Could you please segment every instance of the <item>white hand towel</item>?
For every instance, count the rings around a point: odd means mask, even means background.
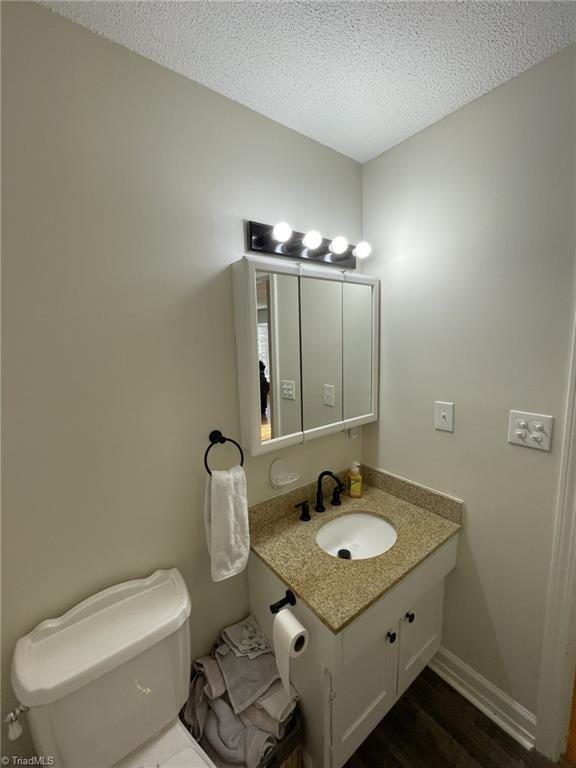
[[[214,582],[222,581],[243,571],[246,566],[249,554],[250,541],[249,536],[248,512],[245,473],[241,466],[237,466],[227,471],[215,471],[208,477],[205,496],[204,517],[207,546],[211,557],[211,575]]]

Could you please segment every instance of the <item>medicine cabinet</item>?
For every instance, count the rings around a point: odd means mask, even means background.
[[[365,424],[377,420],[378,374],[378,279],[361,274],[247,255],[233,265],[242,445],[255,455]]]

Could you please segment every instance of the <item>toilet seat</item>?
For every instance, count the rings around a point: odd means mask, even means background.
[[[114,768],[217,768],[212,761],[196,741],[177,718],[159,733],[115,765]]]

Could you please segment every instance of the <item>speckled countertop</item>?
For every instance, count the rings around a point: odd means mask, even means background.
[[[317,616],[334,634],[341,630],[444,543],[461,529],[461,525],[371,486],[365,485],[363,499],[352,499],[343,495],[341,507],[331,507],[328,502],[325,513],[319,514],[311,510],[312,520],[306,523],[299,520],[299,512],[293,509],[289,499],[278,498],[251,508],[250,513],[251,548],[271,569]],[[319,528],[327,522],[353,510],[373,513],[391,522],[399,536],[392,548],[380,556],[363,560],[341,560],[325,553],[317,544],[315,538]]]

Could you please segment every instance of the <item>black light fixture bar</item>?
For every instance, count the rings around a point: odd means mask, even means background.
[[[336,267],[342,269],[356,269],[356,258],[353,254],[354,245],[349,244],[347,249],[341,254],[336,254],[330,251],[329,247],[332,240],[324,238],[318,248],[312,249],[305,247],[303,243],[305,233],[293,231],[289,239],[284,242],[279,242],[272,237],[273,226],[248,220],[246,228],[247,248],[250,252],[262,253],[275,256],[294,258],[294,259]]]

